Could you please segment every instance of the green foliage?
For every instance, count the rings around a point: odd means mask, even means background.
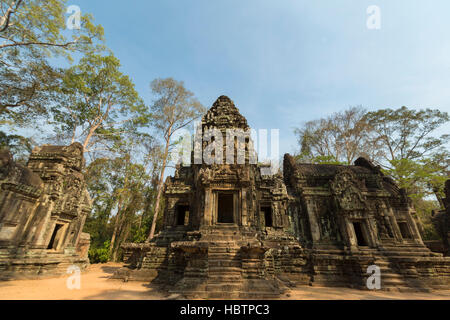
[[[365,118],[366,111],[360,107],[352,107],[340,112],[334,113],[327,117],[306,122],[300,127],[295,129],[294,132],[297,136],[300,147],[300,154],[298,157],[302,162],[311,163],[350,164],[360,156],[364,156],[371,159],[377,154],[377,141],[373,139],[373,132],[372,128]]]
[[[177,131],[188,126],[205,112],[205,108],[201,104],[195,97],[193,93],[185,88],[183,82],[175,80],[172,78],[156,79],[151,82],[150,87],[155,98],[154,102],[151,106],[152,120],[152,124],[164,141],[164,150],[161,155],[162,162],[159,176],[154,214],[150,231],[147,241],[153,238],[156,228],[158,220],[158,215],[160,211],[161,201],[163,191],[164,173],[170,159],[170,150],[179,142],[172,139]]]
[[[156,192],[156,176],[159,172],[160,158],[159,146],[149,135],[130,135],[118,148],[114,158],[97,158],[90,163],[86,171],[86,179],[93,204],[93,209],[86,222],[85,231],[91,234],[93,247],[100,247],[106,239],[110,241],[110,259],[117,260],[120,256],[120,244],[125,241],[143,242],[148,231],[152,221],[154,201]]]
[[[433,133],[440,127],[450,121],[449,114],[436,110],[429,109],[421,110],[411,110],[405,107],[394,110],[386,109],[368,113],[366,117],[373,127],[381,144],[383,152],[380,161],[386,172],[394,178],[401,187],[405,188],[410,196],[415,199],[434,193],[433,189],[439,189],[448,178],[450,154],[447,147],[450,138],[450,134],[437,135]]]
[[[436,239],[437,235],[431,222],[431,210],[440,210],[436,203],[428,199],[434,194],[442,194],[442,190],[445,180],[449,178],[450,154],[448,150],[449,134],[436,135],[436,130],[448,123],[450,119],[447,113],[432,109],[414,110],[402,107],[396,110],[390,109],[382,109],[377,111],[365,113],[360,109],[351,108],[322,119],[310,121],[295,130],[299,140],[301,151],[295,158],[300,162],[338,164],[349,164],[357,156],[363,156],[381,166],[383,172],[393,178],[400,188],[404,188],[412,200],[417,212],[417,217],[423,226],[422,235],[425,239]]]
[[[329,164],[340,165],[347,164],[344,162],[338,161],[335,157],[331,155],[325,156],[313,156],[306,154],[302,153],[302,154],[294,156],[295,160],[298,162],[302,163],[302,162],[306,163],[317,164]]]
[[[36,132],[43,123],[52,125],[59,143],[69,143],[80,140],[84,147],[88,164],[85,174],[94,209],[86,220],[84,231],[91,234],[91,248],[89,255],[92,262],[105,262],[109,259],[116,259],[120,254],[119,245],[124,241],[143,241],[152,223],[158,178],[161,168],[161,149],[151,136],[140,131],[144,127],[151,126],[152,115],[137,92],[131,79],[120,71],[120,62],[103,44],[103,28],[94,24],[92,16],[85,14],[81,15],[81,28],[77,30],[66,30],[66,0],[0,0],[0,125],[13,129],[33,126]],[[28,153],[31,149],[34,140],[6,131],[0,131],[0,148],[10,148],[16,156]],[[66,68],[56,68],[51,63],[56,57],[71,64]],[[191,93],[185,90],[184,97],[193,107],[198,106]],[[182,118],[191,115],[188,109],[186,114],[176,115]],[[77,62],[73,65],[73,57],[77,57]]]
[[[431,219],[433,209],[437,212],[440,208],[439,207],[439,203],[436,201],[420,199],[415,198],[413,201],[417,216],[420,221],[423,228],[421,231],[421,233],[423,240],[440,240],[439,236],[434,227]]]
[[[164,79],[156,79],[152,81],[150,86],[153,94],[155,96],[155,100],[151,107],[153,119],[153,124],[163,135],[164,139],[169,140],[177,130],[185,127],[191,123],[205,112],[204,106],[195,98],[193,93],[185,88],[183,81],[178,81],[172,78],[168,78]]]
[[[0,0],[1,11],[0,16],[0,124],[28,123],[40,116],[47,117],[47,106],[55,101],[55,91],[59,86],[59,82],[61,78],[61,70],[50,65],[49,58],[61,56],[72,62],[71,54],[103,47],[95,42],[103,39],[103,27],[94,25],[92,16],[86,14],[81,16],[80,30],[66,31],[66,0]]]
[[[394,160],[409,159],[414,160],[432,156],[436,152],[443,151],[442,148],[449,142],[450,134],[444,134],[440,136],[431,135],[434,131],[446,123],[450,121],[449,115],[445,112],[437,110],[427,109],[418,111],[409,109],[404,106],[396,110],[388,109],[384,109],[368,113],[365,118],[377,132],[377,136],[380,140],[384,149],[383,158],[387,160]]]
[[[441,165],[432,159],[423,159],[417,160],[405,159],[393,160],[389,161],[390,166],[382,171],[394,178],[400,188],[404,188],[412,199],[420,199],[434,193],[433,186],[443,186],[448,177]]]
[[[5,0],[1,0],[0,4],[3,10],[3,17],[7,18],[0,27],[0,38],[3,39],[0,49],[29,47],[34,48],[38,47],[47,55],[57,54],[70,55],[70,51],[81,50],[91,45],[94,38],[102,39],[104,32],[102,26],[95,26],[92,21],[92,17],[87,14],[81,15],[80,30],[71,30],[70,36],[64,33],[66,26],[66,18],[67,0],[24,0],[20,1]],[[9,8],[11,14],[7,14]]]
[[[109,253],[110,241],[105,241],[102,247],[98,248],[91,247],[89,250],[88,255],[91,264],[92,263],[105,263],[109,261]]]
[[[104,55],[89,51],[78,64],[65,71],[60,90],[61,97],[56,105],[52,109],[53,118],[56,132],[74,141],[81,140],[86,151],[92,151],[91,147],[96,144],[108,145],[110,149],[117,145],[126,133],[136,132],[138,127],[148,123],[150,116],[144,103],[135,89],[134,85],[128,76],[123,74],[120,70],[120,61],[111,53]]]

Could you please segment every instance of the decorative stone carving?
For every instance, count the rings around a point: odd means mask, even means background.
[[[337,173],[333,180],[330,183],[330,187],[341,209],[347,211],[360,210],[364,210],[366,207],[366,198],[362,195],[361,190],[363,183],[362,181],[358,181],[350,170],[342,170],[341,172]]]
[[[1,187],[0,200],[0,250],[8,253],[0,256],[0,278],[8,279],[17,278],[32,278],[44,275],[65,273],[64,266],[74,264],[84,268],[89,264],[87,253],[90,241],[87,234],[82,235],[82,229],[87,215],[91,208],[90,198],[81,171],[84,165],[84,159],[82,153],[82,147],[78,142],[68,146],[53,146],[45,145],[34,149],[26,167],[14,163],[10,154],[4,150],[0,152],[0,183]]]

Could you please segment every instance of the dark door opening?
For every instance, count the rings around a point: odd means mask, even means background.
[[[227,193],[219,193],[218,196],[218,222],[221,223],[233,223],[234,221],[234,211],[233,198],[233,194]]]
[[[265,222],[265,227],[271,227],[273,226],[272,215],[272,210],[271,206],[262,206],[261,209],[262,213],[263,211]]]
[[[406,222],[398,222],[398,224],[402,237],[402,238],[406,239],[410,239],[411,237],[411,235],[409,231],[408,226]]]
[[[52,235],[49,243],[47,249],[54,249],[56,250],[58,246],[60,237],[61,236],[63,224],[56,224]]]
[[[176,219],[176,224],[179,225],[187,225],[189,220],[189,209],[190,209],[188,205],[179,205],[177,206]]]
[[[358,246],[368,246],[368,244],[365,238],[362,228],[362,224],[359,222],[353,222],[353,225],[357,241]]]

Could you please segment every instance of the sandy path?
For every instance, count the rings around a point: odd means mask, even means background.
[[[108,280],[109,276],[122,265],[118,264],[109,263],[101,265],[91,265],[87,272],[83,273],[81,277],[81,287],[79,290],[75,289],[68,289],[66,283],[69,275],[65,277],[39,280],[20,280],[0,282],[0,300],[29,299],[33,300],[38,299],[50,300],[57,299],[62,300],[69,299],[73,300],[92,299],[104,299],[108,300],[121,299],[164,299],[168,296],[154,290],[148,283],[142,282],[125,282],[118,280]],[[288,295],[284,295],[281,299],[398,299],[443,299],[450,300],[450,290],[438,291],[431,293],[407,293],[376,291],[366,291],[344,288],[302,287],[294,290],[290,291]]]
[[[22,280],[6,281],[0,282],[0,299],[4,300],[25,299],[62,300],[69,299],[73,300],[94,299],[160,299],[164,297],[161,294],[156,292],[145,283],[141,282],[124,282],[120,280],[111,280],[107,278],[122,264],[107,263],[109,264],[101,264],[91,265],[87,271],[81,274],[81,278],[80,289],[68,289],[67,282],[69,275],[64,277],[38,280]]]

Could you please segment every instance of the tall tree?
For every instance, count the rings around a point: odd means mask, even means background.
[[[383,146],[383,157],[386,161],[390,161],[403,159],[414,160],[432,156],[437,153],[445,150],[445,146],[450,140],[450,134],[445,134],[438,136],[432,135],[436,130],[450,120],[448,113],[430,109],[420,110],[412,110],[404,106],[396,110],[390,109],[384,109],[368,113],[365,118],[371,125],[374,129]]]
[[[162,156],[162,162],[158,184],[153,220],[147,242],[153,238],[155,231],[158,216],[160,208],[161,197],[163,189],[164,175],[168,163],[169,153],[172,147],[176,142],[171,139],[177,131],[189,125],[206,110],[194,96],[194,94],[186,89],[183,82],[174,80],[173,78],[167,78],[165,79],[154,79],[151,84],[151,89],[156,98],[151,107],[152,114],[155,127],[162,136],[164,143],[164,148]]]
[[[147,108],[137,92],[131,79],[120,71],[120,61],[111,53],[104,55],[90,51],[80,60],[79,64],[68,69],[65,73],[60,91],[61,97],[58,103],[52,109],[53,119],[56,126],[56,132],[72,142],[80,139],[86,153],[92,151],[95,145],[100,145],[107,151],[110,147],[109,143],[118,142],[124,134],[136,131],[138,127],[148,123],[150,116]]]
[[[366,111],[361,107],[352,107],[340,112],[335,113],[325,118],[306,122],[302,127],[296,128],[294,132],[297,136],[301,149],[298,158],[302,161],[317,163],[340,163],[351,164],[357,157],[364,156],[373,159],[377,158],[379,153],[378,142],[373,136],[373,131],[369,122],[365,119]]]
[[[49,58],[63,55],[71,61],[71,53],[83,51],[98,45],[97,40],[103,40],[103,28],[93,24],[91,15],[80,14],[79,28],[66,32],[66,0],[0,0],[0,123],[23,122],[34,118],[47,112],[46,105],[50,104],[53,97],[52,93],[57,86],[60,72],[49,64]]]
[[[25,162],[26,154],[30,153],[32,148],[31,145],[31,140],[22,136],[14,134],[7,134],[1,131],[0,132],[0,150],[5,148],[10,150],[15,157],[15,161]]]
[[[118,144],[118,150],[108,158],[100,157],[93,160],[89,165],[86,171],[86,177],[93,204],[93,210],[86,223],[86,230],[92,234],[92,255],[93,261],[99,261],[97,257],[101,256],[105,259],[117,260],[120,256],[120,244],[125,241],[142,242],[146,239],[151,221],[151,217],[156,191],[158,169],[160,165],[159,147],[154,138],[147,134],[139,133],[137,134],[127,134]]]
[[[430,109],[420,110],[413,110],[403,107],[396,109],[384,109],[368,113],[365,118],[371,124],[382,147],[382,159],[380,163],[387,173],[394,177],[402,187],[406,189],[410,196],[422,198],[422,196],[433,193],[433,189],[439,188],[448,177],[450,154],[448,150],[448,144],[450,140],[450,134],[436,135],[435,131],[450,121],[449,115],[445,112]]]

